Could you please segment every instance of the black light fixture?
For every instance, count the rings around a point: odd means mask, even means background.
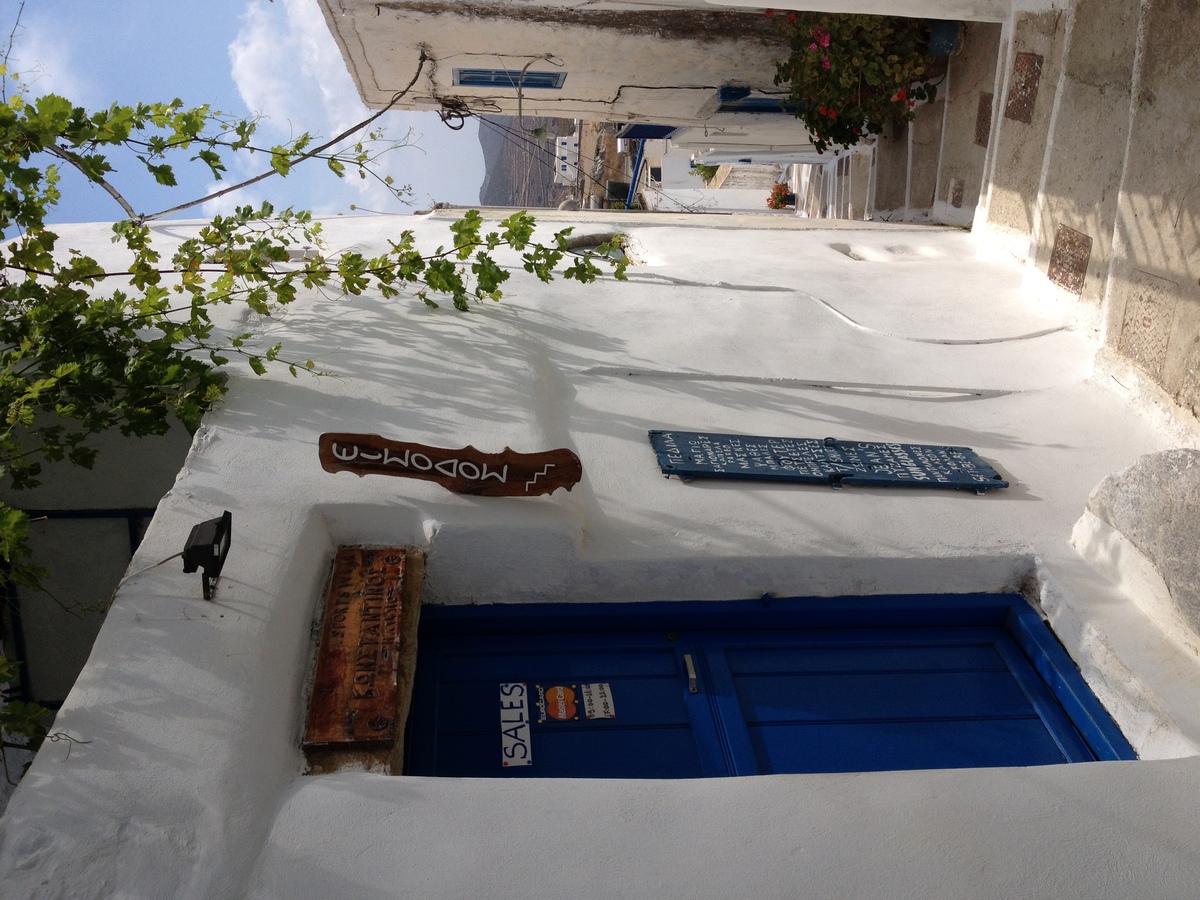
[[[231,513],[226,509],[221,517],[199,523],[193,527],[182,553],[184,573],[196,572],[199,567],[203,569],[202,579],[204,600],[211,600],[215,582],[219,576],[230,548],[231,532]]]

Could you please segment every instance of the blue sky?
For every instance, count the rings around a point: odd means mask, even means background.
[[[367,115],[314,0],[26,0],[10,62],[33,94],[58,93],[87,108],[179,97],[189,105],[205,104],[237,116],[263,115],[256,142],[269,146],[307,131],[329,138]],[[433,113],[391,112],[382,118],[389,138],[402,139],[409,132],[411,145],[390,153],[381,171],[414,188],[407,207],[388,197],[382,188],[353,176],[339,181],[319,160],[306,164],[284,179],[275,178],[186,214],[192,218],[226,211],[234,205],[268,199],[278,207],[293,205],[324,213],[349,212],[349,207],[402,214],[438,201],[476,205],[484,167],[474,121],[461,131],[450,131]],[[155,211],[209,192],[213,183],[198,170],[175,190],[157,189],[137,168],[121,165],[110,179],[143,212]],[[100,189],[74,176],[64,177],[62,198],[54,221],[107,221],[122,217],[121,209]],[[267,168],[266,158],[260,155],[237,160],[221,187]],[[5,0],[0,22],[4,35],[11,31],[19,3]]]

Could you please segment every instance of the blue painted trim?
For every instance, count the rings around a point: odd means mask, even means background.
[[[953,54],[958,47],[961,29],[961,22],[949,20],[928,20],[927,25],[929,29],[929,41],[926,54],[931,57],[944,57]]]
[[[731,774],[735,776],[764,774],[760,770],[738,698],[737,689],[722,648],[704,647],[701,652],[702,670],[707,680],[707,691],[702,687],[702,692],[708,694],[708,699],[713,711],[712,721],[722,723],[722,728],[717,737],[726,757],[727,768],[723,774]]]
[[[645,141],[639,142],[629,189],[625,203],[625,208],[630,209],[636,192],[644,157]]]
[[[950,626],[1003,625],[1012,606],[1028,604],[1019,594],[928,594],[924,595],[882,595],[823,598],[790,597],[716,601],[659,601],[632,603],[599,602],[585,603],[498,604],[484,606],[426,605],[422,608],[421,628],[432,634],[562,633],[598,631],[617,632],[657,629],[678,630],[685,622],[687,630],[752,630],[772,627],[787,628],[816,627],[840,628],[863,627],[865,613],[871,613],[870,628],[931,625]]]
[[[1009,632],[1099,759],[1135,760],[1138,755],[1103,706],[1087,686],[1077,667],[1048,626],[1030,606],[1012,608],[1008,625]]]
[[[1067,762],[1095,761],[1096,757],[1090,747],[1081,737],[1071,718],[1065,714],[1054,695],[1038,675],[1037,667],[1010,635],[1001,635],[993,646],[1008,667],[1018,685],[1026,696]]]
[[[518,85],[524,90],[535,89],[561,89],[565,81],[566,72],[525,71],[523,76],[520,70],[476,68],[454,68],[453,73],[453,84],[457,86],[482,87],[497,87],[517,89]]]

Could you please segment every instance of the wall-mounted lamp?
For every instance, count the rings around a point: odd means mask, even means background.
[[[211,600],[215,582],[219,576],[230,548],[231,530],[231,513],[225,510],[221,517],[199,523],[193,527],[182,553],[184,573],[193,573],[200,567],[204,570],[202,575],[203,595],[205,600]]]

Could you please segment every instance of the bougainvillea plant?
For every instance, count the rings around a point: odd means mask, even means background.
[[[936,86],[925,81],[928,28],[920,20],[896,17],[808,12],[790,12],[785,15],[766,10],[790,42],[791,55],[776,65],[775,85],[790,85],[790,99],[797,116],[803,120],[819,153],[834,146],[848,148],[868,134],[879,134],[887,124],[912,121],[916,102],[935,99]]]
[[[781,183],[775,184],[767,201],[767,206],[772,209],[782,209],[787,207],[795,198],[788,185]]]

